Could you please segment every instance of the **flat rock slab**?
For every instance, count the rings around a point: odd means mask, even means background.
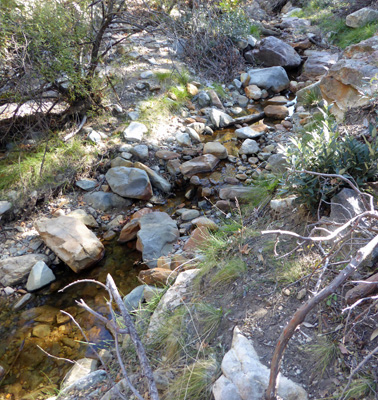
[[[249,85],[253,84],[259,87],[275,93],[278,93],[288,88],[290,84],[288,76],[284,68],[280,66],[275,67],[255,69],[248,70],[248,76],[247,81]]]
[[[48,262],[48,257],[42,254],[30,254],[22,256],[16,257],[7,258],[9,259],[0,260],[0,283],[3,287],[16,285],[20,283],[25,279],[26,279],[34,265],[39,261]]]
[[[287,107],[282,105],[269,105],[264,108],[265,113],[268,118],[281,119],[281,120],[285,118],[289,115],[289,111]]]
[[[220,160],[212,154],[207,154],[194,158],[184,163],[180,166],[180,170],[183,175],[187,176],[191,176],[198,173],[210,172],[216,167]]]
[[[88,229],[82,222],[74,218],[66,216],[60,216],[62,217],[51,219],[44,218],[36,222],[35,227],[42,239],[49,248],[75,272],[79,272],[93,265],[103,258],[105,251],[104,247],[95,234]]]
[[[157,265],[157,261],[160,256],[165,255],[172,251],[174,245],[179,237],[179,231],[176,223],[167,213],[161,212],[152,212],[141,217],[139,220],[140,229],[137,234],[137,249],[142,252],[143,261],[147,264],[149,268],[155,268]]]
[[[239,128],[235,130],[235,132],[237,136],[237,138],[242,139],[248,139],[246,138],[252,139],[257,138],[263,135],[264,133],[264,131],[257,131],[250,127],[242,127],[244,128]]]
[[[241,333],[237,326],[235,327],[231,349],[225,354],[221,366],[223,374],[215,383],[213,387],[213,392],[215,400],[263,400],[265,392],[268,386],[270,371],[267,367],[260,362],[257,354],[251,342],[245,337]],[[307,394],[304,389],[290,380],[279,374],[277,395],[280,399],[287,400],[307,400]]]
[[[93,189],[97,186],[97,181],[93,180],[84,179],[82,180],[76,181],[75,185],[82,189],[86,191],[89,191]]]
[[[99,192],[89,193],[85,194],[83,198],[86,203],[94,208],[94,209],[99,210],[106,212],[115,209],[125,209],[131,205],[132,201],[124,198],[114,193],[103,192]]]
[[[149,200],[153,195],[150,181],[147,173],[141,169],[124,167],[116,167],[114,168],[110,168],[106,174],[106,179],[113,192],[123,197],[144,200]]]
[[[140,142],[142,139],[144,134],[148,132],[147,128],[144,124],[137,122],[134,121],[130,123],[130,124],[125,130],[123,134],[124,134],[125,139],[130,142]]]

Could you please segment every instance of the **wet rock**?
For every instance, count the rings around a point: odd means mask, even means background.
[[[146,172],[138,168],[116,167],[108,170],[105,176],[107,181],[113,192],[123,197],[145,200],[149,200],[152,196],[152,189],[150,181]]]
[[[340,56],[336,53],[333,54],[325,51],[305,50],[305,55],[308,57],[303,67],[302,76],[301,74],[302,79],[320,79],[321,76],[325,75],[332,66],[338,61],[339,57]]]
[[[225,355],[222,361],[221,367],[223,375],[216,381],[213,387],[213,393],[215,400],[240,400],[244,399],[253,400],[261,400],[268,386],[270,371],[267,367],[260,362],[257,354],[251,342],[242,335],[238,327],[235,327],[231,349]],[[307,400],[307,393],[303,388],[291,381],[281,375],[278,380],[278,389],[277,393],[279,397],[285,400]]]
[[[152,285],[165,286],[173,283],[173,282],[177,276],[177,272],[168,269],[162,268],[155,268],[139,272],[138,278],[140,281],[148,285]]]
[[[143,160],[145,160],[149,158],[149,154],[148,147],[147,145],[136,145],[130,150],[133,155],[138,159]]]
[[[216,167],[220,160],[212,154],[205,154],[205,155],[194,158],[192,160],[184,162],[180,167],[181,173],[186,176],[191,176],[198,173],[210,172]]]
[[[274,93],[278,93],[288,88],[290,83],[289,79],[285,70],[283,67],[278,66],[276,67],[257,69],[250,69],[248,72],[248,81],[250,85],[254,84],[260,88],[273,91]]]
[[[230,116],[222,111],[218,110],[219,109],[211,108],[209,112],[209,118],[216,128],[223,128],[227,126],[235,120]]]
[[[77,181],[76,181],[75,185],[86,191],[89,191],[93,189],[97,186],[97,181],[93,180],[85,179]]]
[[[85,194],[83,198],[86,203],[94,208],[94,209],[99,210],[106,212],[110,211],[114,209],[124,209],[132,204],[131,200],[123,198],[114,193],[108,193],[99,191],[101,192],[97,192]]]
[[[357,28],[362,27],[371,22],[378,21],[378,10],[377,10],[367,7],[361,9],[356,11],[353,13],[348,15],[345,22],[347,26],[354,28]]]
[[[257,138],[263,135],[264,133],[264,131],[257,131],[250,127],[244,127],[242,128],[236,129],[235,132],[237,136],[237,138],[242,139],[252,139]]]
[[[246,139],[242,144],[241,148],[239,150],[239,154],[243,155],[244,154],[248,155],[251,154],[255,154],[259,152],[259,147],[256,141],[252,139]]]
[[[43,338],[49,336],[51,332],[51,329],[49,325],[45,324],[39,324],[32,329],[32,336],[39,338]]]
[[[262,96],[262,92],[260,88],[258,86],[254,85],[250,85],[245,88],[245,93],[248,99],[259,100]]]
[[[33,296],[32,294],[28,293],[24,295],[13,305],[13,309],[17,311],[18,310],[22,309],[26,304],[32,300]]]
[[[172,187],[170,183],[164,178],[156,172],[150,168],[143,164],[139,162],[135,162],[134,165],[135,168],[138,168],[146,172],[153,186],[159,189],[165,193],[167,193],[171,192]]]
[[[51,269],[47,266],[45,262],[39,260],[33,267],[30,273],[27,281],[26,288],[29,292],[39,289],[47,285],[52,282],[56,279],[54,274]]]
[[[66,216],[62,216],[58,218],[50,219],[45,218],[38,220],[35,224],[36,229],[47,246],[63,261],[75,272],[79,272],[93,265],[103,258],[105,251],[104,247],[95,235],[80,221],[74,218]]]
[[[378,75],[378,35],[346,48],[341,59],[334,65],[330,69],[327,75],[321,79],[320,87],[323,97],[329,104],[333,104],[331,111],[338,119],[342,119],[346,110],[362,106],[369,103],[370,99],[374,96],[378,89],[378,81],[373,79]]]
[[[220,189],[219,194],[220,199],[223,200],[234,200],[236,197],[240,200],[247,199],[251,194],[251,187],[245,186],[237,186],[231,185],[233,186],[226,186]]]
[[[1,285],[6,286],[12,286],[21,283],[28,276],[30,272],[33,267],[37,262],[42,261],[47,263],[49,260],[47,256],[40,254],[30,254],[22,256],[8,258],[0,261],[0,281]]]
[[[85,225],[88,227],[94,228],[98,228],[99,226],[97,222],[93,216],[86,213],[86,211],[82,209],[77,209],[66,215],[73,218],[74,218],[80,221]]]
[[[166,255],[171,251],[179,236],[179,232],[176,224],[167,213],[161,212],[152,212],[152,213],[142,216],[139,220],[140,229],[137,234],[137,249],[142,252],[143,261],[147,264],[149,268],[155,268],[157,264],[157,260],[161,255]]]
[[[125,138],[128,142],[140,142],[142,139],[144,134],[148,132],[147,128],[144,124],[137,122],[134,121],[130,123],[130,125],[124,130],[123,134]]]
[[[269,36],[261,40],[259,44],[254,48],[253,53],[254,57],[261,63],[268,67],[276,66],[280,66],[289,68],[293,68],[298,67],[301,63],[301,58],[297,52],[289,45],[281,40],[273,36]]]
[[[289,111],[287,107],[283,106],[273,105],[269,105],[265,107],[264,110],[265,113],[268,118],[280,119],[284,119],[285,118],[289,115]]]
[[[204,147],[203,152],[205,154],[211,154],[220,159],[226,159],[228,155],[228,153],[226,147],[224,146],[219,142],[207,142]]]
[[[83,358],[76,361],[74,365],[65,376],[62,382],[61,387],[63,389],[71,385],[78,380],[84,377],[92,372],[96,370],[98,364],[97,360],[87,358]]]

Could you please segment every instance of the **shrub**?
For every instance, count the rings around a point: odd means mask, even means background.
[[[374,180],[378,175],[377,165],[378,161],[378,148],[376,140],[371,143],[361,141],[349,136],[342,137],[337,130],[337,126],[327,112],[323,112],[323,120],[315,124],[315,129],[311,132],[304,133],[299,139],[291,138],[292,145],[286,151],[286,155],[290,168],[288,173],[281,181],[280,195],[289,193],[296,194],[301,202],[306,204],[311,208],[316,207],[320,200],[327,201],[343,186],[344,182],[338,179],[323,178],[305,173],[295,172],[304,170],[328,174],[339,174],[351,179],[358,185]]]

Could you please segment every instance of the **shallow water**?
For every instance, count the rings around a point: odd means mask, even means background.
[[[144,268],[140,262],[140,253],[123,245],[112,243],[106,247],[106,257],[93,268],[80,274],[75,274],[67,267],[61,265],[56,268],[57,280],[48,288],[35,293],[33,299],[28,305],[18,312],[13,311],[10,304],[0,304],[0,363],[7,373],[0,385],[0,399],[15,399],[38,398],[38,390],[44,388],[52,395],[62,379],[72,364],[49,357],[38,348],[37,345],[54,356],[71,359],[77,359],[92,355],[88,345],[84,343],[82,335],[70,318],[61,313],[60,309],[66,311],[73,315],[89,338],[96,346],[105,348],[111,344],[112,337],[108,330],[92,316],[76,305],[75,300],[83,299],[91,307],[104,315],[108,314],[105,304],[106,294],[102,289],[91,283],[84,283],[73,286],[62,293],[57,291],[67,284],[79,279],[94,279],[104,282],[108,273],[112,275],[122,295],[126,294],[138,285],[137,276],[140,270]],[[34,391],[33,397],[29,394]]]

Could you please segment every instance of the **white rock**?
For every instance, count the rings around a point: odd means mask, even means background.
[[[52,282],[56,279],[54,274],[50,268],[42,261],[38,261],[33,267],[29,275],[28,280],[26,285],[26,289],[30,292],[41,288]]]
[[[124,134],[125,139],[130,142],[140,142],[142,139],[144,134],[148,132],[147,128],[144,124],[137,122],[134,121],[130,123],[130,124],[125,130],[123,134]]]

